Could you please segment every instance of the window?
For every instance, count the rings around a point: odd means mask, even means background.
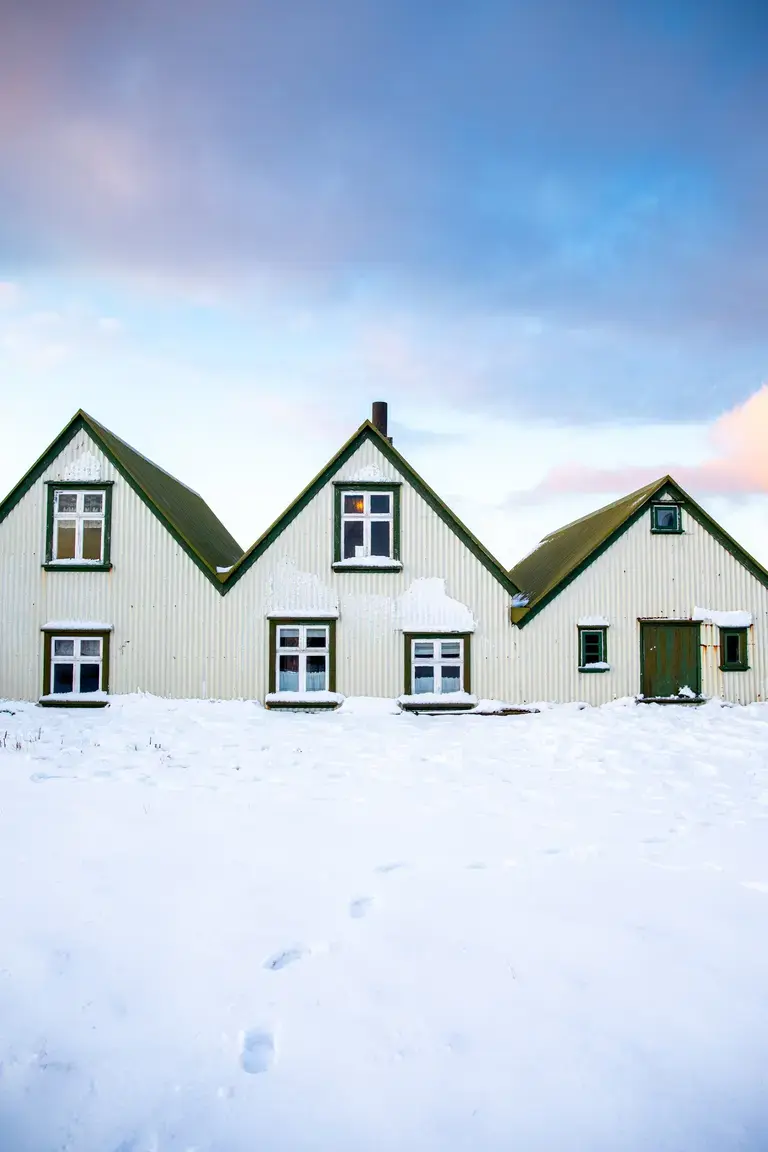
[[[747,629],[720,629],[720,669],[726,671],[739,671],[748,670]]]
[[[405,634],[406,658],[405,695],[447,695],[460,692],[469,692],[469,656],[470,638],[468,634],[448,636],[420,636]]]
[[[317,622],[271,621],[273,657],[270,672],[270,693],[306,694],[335,691],[335,677],[333,663],[335,632],[335,621]]]
[[[402,567],[399,561],[399,520],[400,486],[364,485],[340,485],[336,485],[335,537],[334,564],[346,568],[370,568],[398,570]]]
[[[580,627],[579,632],[579,670],[589,672],[601,672],[610,670],[607,661],[607,629],[603,627]]]
[[[87,697],[92,694],[105,694],[108,690],[109,648],[109,631],[85,633],[60,630],[46,632],[44,640],[43,702],[69,697]]]
[[[111,486],[74,484],[49,484],[46,567],[64,567],[84,569],[109,567],[109,546],[111,502]]]
[[[681,510],[679,505],[672,503],[660,503],[652,505],[651,516],[652,533],[671,533],[678,534],[682,532],[681,521]]]

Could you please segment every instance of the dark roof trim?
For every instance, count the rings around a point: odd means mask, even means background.
[[[400,473],[508,593],[514,596],[519,590],[503,567],[415,471],[404,458],[370,421],[366,421],[286,510],[252,546],[225,577],[225,585],[227,589],[236,583],[248,569],[271,545],[309,503],[319,493],[365,441],[371,440],[386,458]]]
[[[84,429],[104,453],[107,458],[142,501],[149,508],[193,562],[222,595],[224,591],[220,577],[212,566],[199,554],[177,526],[169,519],[140,484],[121,463],[101,433],[99,425],[80,409],[0,505],[0,524],[9,515],[44,472],[78,433]]]
[[[520,629],[527,624],[608,549],[646,512],[662,491],[668,490],[678,502],[685,506],[687,512],[764,586],[768,588],[768,571],[731,536],[670,476],[666,475],[657,482],[646,499],[578,564],[531,607],[512,610],[512,620]]]

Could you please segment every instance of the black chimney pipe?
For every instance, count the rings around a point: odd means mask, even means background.
[[[386,402],[377,401],[372,404],[372,414],[371,421],[376,429],[385,437],[387,437],[388,419],[388,407]]]

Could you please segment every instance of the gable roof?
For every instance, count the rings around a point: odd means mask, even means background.
[[[365,441],[372,441],[383,455],[398,471],[510,595],[514,596],[518,591],[515,581],[500,563],[459,519],[416,472],[385,436],[370,422],[366,420],[278,519],[268,528],[225,577],[225,586],[229,588],[234,585],[354,454]]]
[[[511,570],[510,575],[527,598],[527,603],[520,607],[513,607],[512,620],[521,627],[529,621],[622,535],[649,507],[652,501],[667,492],[677,501],[732,555],[757,579],[768,588],[768,571],[748,553],[687,493],[667,475],[553,532]]]
[[[233,565],[244,551],[200,495],[141,454],[82,410],[79,410],[70,422],[0,505],[0,523],[4,519],[79,431],[85,429],[118,471],[203,572],[220,588],[221,583],[215,568]]]

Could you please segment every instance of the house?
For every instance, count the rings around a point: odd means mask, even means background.
[[[514,635],[509,612],[518,589],[509,575],[396,450],[386,432],[386,405],[376,404],[372,415],[273,525],[246,553],[199,496],[81,411],[75,417],[0,506],[0,695],[47,704],[103,705],[108,694],[141,691],[172,697],[254,698],[274,706],[334,706],[345,695],[400,697],[405,707],[469,707],[478,696],[499,698],[509,687]]]
[[[509,573],[522,592],[514,605],[516,685],[520,700],[581,700],[594,704],[638,694],[647,699],[712,696],[743,704],[768,697],[768,572],[731,537],[668,475],[550,534]]]
[[[0,696],[55,706],[104,706],[110,694],[144,691],[166,697],[255,699],[272,707],[335,707],[345,695],[398,698],[405,709],[470,709],[479,697],[523,705],[549,700],[600,703],[619,697],[693,699],[713,695],[744,704],[768,694],[768,574],[668,476],[551,534],[510,572],[505,570],[399,453],[388,436],[386,404],[377,403],[372,414],[260,539],[245,552],[201,497],[81,410],[0,505]]]

